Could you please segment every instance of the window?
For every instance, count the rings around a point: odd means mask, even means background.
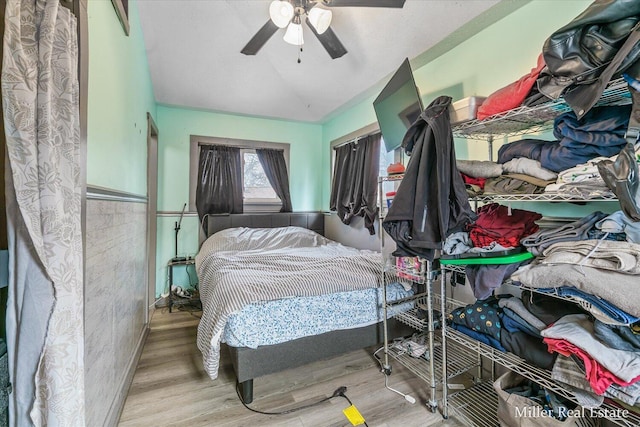
[[[400,147],[388,152],[386,151],[386,147],[382,138],[381,142],[380,157],[380,163],[379,176],[387,176],[387,168],[390,164],[400,162],[406,165],[405,162],[403,149]],[[387,192],[395,191],[397,188],[399,182],[388,181],[383,183],[382,187],[383,195],[383,201]]]
[[[241,153],[243,162],[243,191],[244,207],[245,211],[278,211],[282,205],[280,198],[276,194],[267,177],[255,151],[250,149],[241,149]]]
[[[379,177],[387,176],[387,167],[393,163],[400,162],[406,165],[406,160],[404,154],[404,150],[400,147],[388,152],[387,153],[383,138],[381,138],[380,143]],[[374,123],[349,134],[341,138],[332,141],[330,145],[331,149],[331,179],[333,180],[335,157],[335,152],[334,147],[355,139],[364,135],[370,134],[379,130],[378,124]],[[385,182],[383,186],[383,190],[386,194],[387,191],[393,191],[397,187],[397,183],[389,182]]]
[[[386,168],[392,163],[400,162],[405,163],[404,154],[403,149],[399,147],[387,153],[383,138],[381,138],[380,157],[380,163],[379,176],[387,176]],[[369,134],[379,130],[377,123],[375,123],[343,137],[331,142],[331,174],[333,174],[335,157],[335,152],[334,147],[341,144],[354,139],[363,135]]]
[[[241,150],[243,161],[243,195],[245,200],[272,201],[280,201],[272,187],[254,150]]]
[[[387,167],[391,164],[400,161],[402,153],[402,148],[397,148],[391,151],[387,152],[386,147],[384,143],[384,138],[381,139],[380,158],[380,163],[379,176],[387,176]]]
[[[243,203],[245,212],[277,212],[282,207],[282,203],[271,186],[256,153],[254,148],[268,148],[284,150],[285,161],[289,169],[289,144],[283,143],[276,143],[201,136],[191,136],[190,157],[190,192],[189,207],[190,211],[196,211],[195,197],[198,177],[199,146],[205,144],[230,145],[240,148],[243,165]]]
[[[381,136],[379,132],[372,132],[361,137],[333,146],[332,149],[335,153],[332,175],[332,181],[329,205],[329,209],[336,212],[341,221],[346,225],[350,225],[353,218],[358,217],[364,217],[364,225],[369,231],[371,235],[375,234],[375,222],[377,214],[377,193],[380,164],[380,148]]]

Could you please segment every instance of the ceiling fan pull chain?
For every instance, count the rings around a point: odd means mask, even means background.
[[[299,48],[297,63],[300,64],[301,62],[301,54],[303,50],[302,46],[300,46],[300,50]]]

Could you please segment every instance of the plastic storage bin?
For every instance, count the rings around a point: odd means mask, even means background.
[[[476,119],[478,107],[483,103],[486,97],[472,96],[452,103],[450,107],[450,120],[452,125],[461,123],[467,121]]]

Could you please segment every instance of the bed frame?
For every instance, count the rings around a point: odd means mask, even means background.
[[[384,341],[383,323],[379,323],[361,328],[332,331],[318,335],[305,337],[275,345],[261,346],[255,349],[228,346],[242,399],[246,403],[253,402],[253,379],[320,360],[329,358],[359,349],[380,344]],[[300,226],[317,232],[324,236],[324,214],[320,212],[305,212],[301,213],[219,214],[208,216],[208,236],[223,229],[234,227],[268,228],[288,226]],[[389,339],[409,335],[416,331],[394,319],[388,319]]]

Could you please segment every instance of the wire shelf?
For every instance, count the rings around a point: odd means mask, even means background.
[[[568,104],[562,98],[531,107],[524,106],[495,115],[483,120],[473,120],[451,127],[455,137],[479,140],[493,141],[494,136],[509,137],[545,131],[552,129],[556,116],[571,110]],[[552,379],[549,371],[530,364],[512,353],[502,352],[450,328],[445,325],[446,343],[447,347],[461,346],[463,350],[447,351],[447,360],[450,354],[466,351],[473,354],[482,356],[560,395],[577,403],[574,395]],[[483,382],[449,396],[447,402],[458,419],[471,426],[499,426],[498,422],[495,418],[497,407],[497,397],[491,383]],[[570,202],[577,203],[618,201],[614,194],[593,198],[587,198],[570,195],[548,194],[494,195],[481,195],[470,199],[477,202],[522,201],[555,202]],[[631,104],[631,96],[623,79],[618,79],[609,83],[596,106]],[[640,427],[640,415],[630,413],[622,418],[607,418],[610,422],[623,427]],[[466,304],[445,297],[444,303],[446,312]],[[617,407],[605,403],[600,409],[605,413],[612,414],[620,413]],[[449,266],[443,267],[443,271],[464,272],[464,266]],[[439,301],[434,307],[443,307]],[[440,295],[433,299],[440,300]]]
[[[538,288],[526,286],[518,282],[513,282],[510,278],[502,283],[503,286],[512,286],[520,290],[524,291],[528,291],[565,301],[578,305],[586,311],[592,312],[600,310],[589,302],[580,298],[577,298],[570,296],[559,295],[557,292],[558,288],[554,288],[553,287],[554,291],[542,291]]]
[[[475,196],[469,199],[471,201],[488,203],[488,202],[511,201],[515,202],[520,201],[556,202],[568,202],[579,203],[605,201],[616,201],[618,200],[614,193],[598,197],[586,198],[575,195],[568,195],[548,193],[542,193],[540,194],[491,194]]]
[[[395,306],[399,304],[403,304],[409,301],[414,303],[412,307],[408,309],[404,309],[399,312],[393,311],[394,318],[418,331],[426,331],[428,328],[428,318],[423,314],[428,312],[426,309],[427,305],[427,301],[428,295],[424,293],[394,301],[388,301],[387,306],[388,310],[394,310]]]
[[[502,352],[488,345],[475,340],[462,333],[447,327],[446,332],[447,339],[457,343],[497,363],[518,374],[535,382],[545,388],[578,404],[574,395],[552,379],[549,371],[535,366],[528,363],[514,354]],[[640,416],[630,413],[624,418],[607,418],[617,425],[625,427],[635,427],[640,426]],[[620,412],[615,407],[608,404],[603,404],[600,409],[612,414]]]
[[[465,268],[466,266],[462,264],[458,265],[454,264],[449,264],[440,268],[445,272],[453,272],[458,273],[465,274]]]
[[[498,407],[498,399],[491,382],[480,382],[466,389],[451,394],[448,399],[448,404],[456,419],[469,426],[486,427],[497,427],[500,425],[495,415]]]
[[[419,331],[426,331],[428,328],[428,320],[425,316],[418,314],[427,312],[427,302],[425,294],[420,295],[422,296],[415,297],[415,306],[407,310],[398,313],[394,313],[394,318],[411,327]],[[467,305],[465,303],[449,298],[445,300],[445,310],[447,314],[456,308]],[[441,296],[435,293],[432,297],[434,310],[440,310],[441,304]],[[441,317],[434,314],[434,322],[441,321]],[[397,305],[395,301],[387,304],[391,309],[394,305]],[[404,303],[408,299],[404,299],[400,302]]]
[[[424,330],[428,327],[428,322],[426,318],[422,318],[418,316],[418,310],[420,310],[416,307],[400,313],[395,314],[394,318],[407,325],[417,330]]]
[[[561,99],[546,102],[540,105],[531,107],[523,106],[495,115],[483,120],[472,120],[452,127],[453,135],[457,137],[492,140],[494,135],[507,137],[544,131],[553,128],[553,120],[559,115],[572,109]],[[625,81],[621,78],[613,81],[609,84],[596,105],[618,105],[631,103],[631,98]]]
[[[457,308],[466,306],[467,304],[461,301],[456,300],[452,298],[445,298],[445,308],[446,314],[450,313],[453,310]],[[434,294],[433,299],[434,297],[434,303],[436,308],[440,308],[442,299],[440,294]],[[452,271],[461,268],[461,271],[464,272],[464,266],[446,266],[448,271]],[[450,267],[455,267],[451,269]]]
[[[479,359],[467,351],[466,348],[455,343],[448,343],[447,350],[447,375],[448,379],[455,377],[476,368],[480,365]],[[388,353],[391,357],[424,381],[430,384],[431,380],[428,359],[424,357],[414,357],[401,349],[390,345]],[[442,366],[442,349],[441,340],[437,336],[434,341],[434,366]],[[435,369],[435,373],[436,382],[442,383],[442,374],[440,369]],[[426,343],[427,338],[426,333],[422,335]]]

